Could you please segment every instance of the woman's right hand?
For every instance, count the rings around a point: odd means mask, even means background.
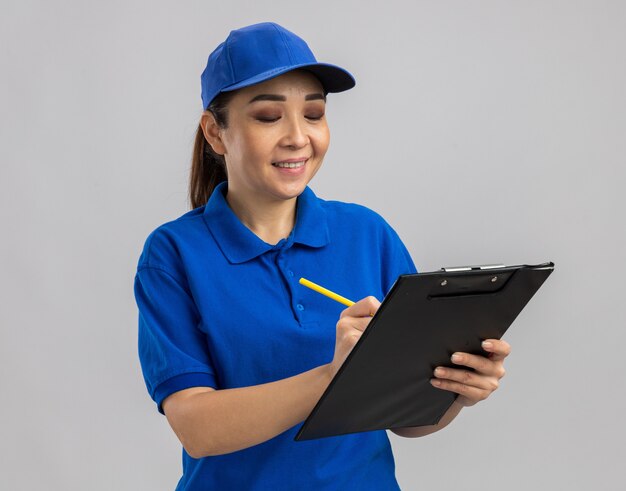
[[[333,361],[328,365],[331,379],[337,372],[369,324],[373,315],[376,313],[381,303],[374,296],[369,296],[360,300],[351,306],[342,311],[339,319],[337,323],[335,351]]]

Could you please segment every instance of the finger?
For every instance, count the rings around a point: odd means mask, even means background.
[[[511,346],[507,342],[503,340],[493,339],[487,339],[482,342],[482,347],[485,351],[489,353],[489,358],[493,361],[501,361],[505,359],[511,352]]]
[[[490,391],[466,385],[455,381],[435,379],[431,379],[431,383],[434,387],[462,395],[475,402],[481,401],[485,399],[490,395]]]
[[[468,367],[483,375],[494,376],[499,379],[505,376],[505,371],[501,361],[494,361],[484,356],[458,352],[451,355],[451,360],[454,364]]]
[[[366,317],[358,317],[346,316],[339,319],[337,324],[337,328],[349,332],[353,330],[357,330],[361,332],[365,331],[371,320],[370,316]]]
[[[451,357],[451,361],[455,364],[472,368],[478,372],[491,375],[495,370],[495,362],[484,356],[471,354],[462,352],[456,352]]]
[[[497,390],[499,386],[498,378],[496,377],[481,375],[475,372],[471,372],[466,370],[454,369],[446,367],[437,367],[434,372],[434,374],[437,379],[455,381],[465,385],[491,391]]]
[[[380,306],[381,302],[373,296],[369,296],[362,299],[355,303],[351,306],[343,310],[340,315],[340,319],[346,316],[359,317],[370,317],[374,315]]]

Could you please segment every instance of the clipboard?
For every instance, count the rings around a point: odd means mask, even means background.
[[[493,265],[444,268],[439,271],[402,275],[398,277],[364,332],[295,436],[294,441],[300,441],[367,431],[437,424],[456,398],[456,394],[433,387],[429,382],[436,366],[451,366],[450,357],[453,352],[460,351],[485,355],[480,343],[487,338],[500,339],[554,269],[554,262],[544,264],[512,266]]]

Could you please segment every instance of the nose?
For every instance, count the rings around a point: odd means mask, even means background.
[[[287,118],[285,132],[281,142],[285,146],[296,148],[301,148],[305,146],[309,143],[309,137],[305,126],[305,122],[296,117]]]

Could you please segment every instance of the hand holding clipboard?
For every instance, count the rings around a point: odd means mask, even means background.
[[[357,325],[363,325],[363,333],[296,436],[296,441],[364,431],[436,424],[458,396],[449,389],[460,389],[459,404],[470,405],[489,395],[495,388],[498,377],[503,375],[502,361],[510,350],[506,343],[498,341],[537,290],[554,269],[554,263],[531,266],[455,268],[436,272],[401,275],[397,280],[372,319],[366,317]],[[435,368],[441,366],[443,370],[441,390],[436,389],[431,382]],[[345,311],[345,316],[368,314],[359,310],[368,300],[364,299]],[[461,356],[460,364],[472,368],[473,372],[450,366],[451,355],[458,352]],[[492,346],[480,346],[484,340],[491,340]],[[469,387],[459,387],[464,379]],[[488,358],[481,356],[486,351],[490,353]]]
[[[450,362],[459,367],[453,368],[441,366],[435,368],[431,382],[433,386],[444,390],[448,390],[458,394],[457,403],[466,407],[486,399],[494,391],[498,388],[500,379],[505,375],[503,364],[504,359],[509,355],[511,350],[510,346],[506,341],[491,339],[483,341],[482,347],[489,357],[460,352],[452,353]],[[331,377],[335,376],[351,350],[367,327],[381,304],[374,296],[365,297],[358,302],[352,301],[304,278],[300,278],[299,283],[349,307],[342,312],[337,328],[337,339],[334,356],[330,365]],[[352,337],[352,342],[340,342],[347,337]],[[461,366],[469,367],[471,371],[460,368]]]

